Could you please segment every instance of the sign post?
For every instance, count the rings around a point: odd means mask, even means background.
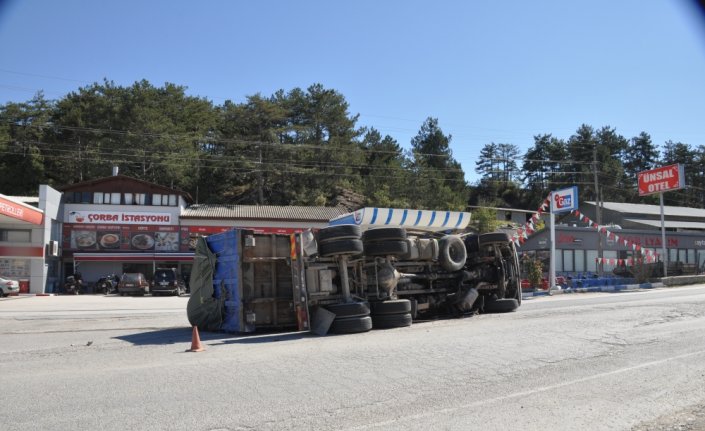
[[[559,190],[551,193],[550,216],[550,248],[549,279],[549,293],[555,289],[556,270],[555,229],[555,213],[567,212],[578,209],[578,192],[577,185],[569,188]]]
[[[644,196],[659,193],[661,224],[662,250],[663,272],[664,277],[667,277],[668,257],[666,246],[665,224],[663,192],[668,191],[681,189],[685,187],[685,178],[683,165],[677,164],[670,165],[641,172],[638,175],[638,187],[640,196]]]

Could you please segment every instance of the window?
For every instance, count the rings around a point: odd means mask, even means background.
[[[564,271],[563,266],[563,255],[562,250],[556,250],[555,257],[556,255],[555,271],[558,272],[562,272]]]
[[[562,271],[565,272],[573,272],[574,270],[573,259],[573,250],[564,250],[563,253],[563,267]]]
[[[92,193],[90,192],[81,192],[81,198],[80,203],[87,203],[85,204],[91,203],[92,199]]]
[[[125,193],[124,196],[124,203],[127,205],[132,205],[133,203],[133,194],[131,193]]]
[[[168,205],[171,206],[177,206],[178,200],[177,201],[177,196],[178,195],[173,194],[169,195],[169,200]]]
[[[147,203],[146,194],[142,193],[139,193],[135,194],[135,203],[139,205],[146,205]]]
[[[162,195],[160,194],[153,194],[152,197],[152,205],[157,206],[162,205]]]
[[[6,242],[31,243],[31,230],[27,229],[27,230],[21,229],[23,230],[0,229],[0,241]]]
[[[603,253],[603,258],[613,260],[617,259],[617,251],[608,250],[604,250]],[[603,265],[603,269],[605,273],[611,273],[616,266],[616,264],[612,263],[607,264],[609,263],[604,262]]]
[[[121,204],[121,193],[112,193],[110,194],[111,198],[111,202],[113,205],[117,205]]]
[[[96,204],[103,204],[104,202],[104,194],[100,192],[95,192],[93,198],[93,203]]]
[[[597,250],[587,250],[587,257],[586,261],[587,271],[594,272],[598,271],[597,270],[597,262],[596,260],[598,256]]]
[[[575,271],[578,272],[584,272],[585,270],[585,251],[583,250],[576,250],[574,251],[575,255]]]

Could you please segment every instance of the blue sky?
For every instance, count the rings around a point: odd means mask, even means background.
[[[686,0],[596,0],[576,2],[563,0],[433,1],[399,0],[313,1],[223,1],[131,0],[111,1],[71,0],[0,0],[0,103],[28,101],[40,89],[51,100],[105,78],[126,86],[144,78],[156,86],[169,82],[189,87],[187,92],[221,104],[228,99],[238,102],[255,93],[266,95],[318,83],[343,93],[350,105],[350,114],[360,114],[359,125],[373,127],[393,137],[406,149],[427,116],[436,117],[444,133],[452,135],[451,149],[471,182],[477,179],[474,165],[481,148],[490,142],[515,144],[524,152],[533,144],[533,135],[548,133],[567,140],[583,122],[595,127],[610,126],[629,139],[645,130],[658,146],[668,139],[696,146],[705,145],[705,19],[694,3]]]

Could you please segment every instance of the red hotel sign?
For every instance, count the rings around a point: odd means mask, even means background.
[[[40,210],[32,208],[10,200],[0,196],[0,215],[4,215],[23,221],[37,225],[41,225],[43,220],[43,212]]]
[[[638,183],[639,195],[642,196],[668,191],[680,189],[685,187],[685,178],[683,166],[679,164],[675,164],[641,172],[638,175]]]

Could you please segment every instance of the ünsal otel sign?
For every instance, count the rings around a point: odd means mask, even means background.
[[[675,164],[666,166],[638,173],[638,183],[639,195],[642,196],[668,191],[680,189],[685,187],[685,178],[683,165]]]

